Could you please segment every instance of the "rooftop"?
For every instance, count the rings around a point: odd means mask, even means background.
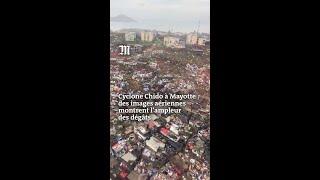
[[[122,157],[123,160],[127,162],[131,161],[135,161],[137,158],[131,153],[129,152],[123,156]]]
[[[146,145],[150,147],[153,151],[157,152],[160,147],[163,148],[165,147],[165,144],[163,142],[156,138],[152,136],[151,138],[150,136],[150,139],[146,141]]]

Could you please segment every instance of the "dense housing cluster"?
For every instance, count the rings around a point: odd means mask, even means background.
[[[111,54],[110,61],[111,67],[110,71],[111,99],[110,118],[110,133],[111,179],[147,180],[176,179],[194,179],[205,180],[210,179],[209,159],[210,155],[210,94],[209,90],[210,84],[210,47],[208,34],[191,33],[187,34],[151,31],[131,30],[124,30],[110,33],[110,48]],[[195,99],[183,101],[185,105],[179,113],[166,113],[160,112],[149,114],[151,120],[145,121],[119,121],[118,108],[119,94],[130,94],[137,97],[146,93],[155,94],[187,94],[196,95]],[[130,45],[132,54],[128,56],[120,56],[118,46],[121,44]]]

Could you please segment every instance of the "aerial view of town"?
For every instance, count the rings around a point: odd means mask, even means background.
[[[110,45],[110,90],[110,179],[147,180],[205,180],[210,179],[210,32],[202,32],[200,20],[196,20],[189,23],[194,25],[190,29],[167,26],[145,25],[143,21],[137,22],[135,26],[130,26],[137,20],[130,15],[120,14],[111,16]],[[119,94],[192,94],[198,98],[187,102],[178,113],[163,113],[159,112],[151,113],[148,120],[119,120]],[[144,8],[149,6],[138,0],[137,6]],[[210,1],[200,1],[204,4]],[[135,14],[133,16],[139,17],[139,13]],[[168,20],[168,24],[172,23]]]

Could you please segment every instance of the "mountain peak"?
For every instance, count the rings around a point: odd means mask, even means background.
[[[119,22],[137,22],[135,20],[123,14],[118,15],[113,17],[110,17],[110,21]]]

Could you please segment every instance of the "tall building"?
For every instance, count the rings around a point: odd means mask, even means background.
[[[154,33],[149,31],[149,32],[142,31],[141,34],[141,41],[146,41],[150,42],[154,40]]]
[[[125,34],[125,41],[135,41],[136,37],[136,33],[134,32],[128,32],[126,33]]]
[[[194,45],[198,43],[198,37],[197,33],[193,32],[193,33],[188,34],[186,38],[186,44],[190,45]]]

